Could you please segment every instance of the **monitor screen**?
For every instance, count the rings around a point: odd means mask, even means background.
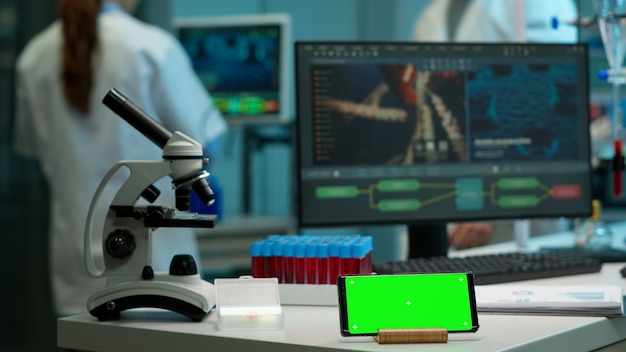
[[[216,105],[229,124],[251,124],[284,123],[288,118],[288,61],[287,55],[289,51],[289,16],[282,14],[266,14],[260,15],[191,18],[182,18],[174,21],[173,30],[190,57],[193,67],[204,85],[211,95]]]
[[[296,42],[296,54],[298,219],[302,227],[366,224],[415,224],[504,219],[521,219],[589,216],[591,212],[591,176],[588,95],[587,50],[585,44],[443,44],[404,42]]]

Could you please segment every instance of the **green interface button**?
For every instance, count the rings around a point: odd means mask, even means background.
[[[504,178],[498,181],[498,186],[500,189],[511,190],[529,189],[533,189],[537,187],[538,183],[537,178]]]
[[[419,200],[413,199],[402,199],[400,200],[384,200],[379,202],[378,205],[380,211],[412,211],[420,209],[420,204]]]
[[[538,205],[539,201],[536,196],[528,195],[530,196],[506,196],[500,197],[499,201],[499,205],[502,207],[510,208],[533,207]]]
[[[330,186],[326,187],[316,187],[316,197],[324,199],[333,198],[355,198],[358,194],[358,188],[355,186]]]
[[[378,182],[378,187],[379,191],[384,192],[410,191],[415,191],[419,189],[419,182],[416,180],[412,180],[387,180]]]
[[[265,112],[265,102],[262,98],[250,96],[243,99],[242,104],[243,109],[243,113],[252,115],[257,114],[261,114]]]

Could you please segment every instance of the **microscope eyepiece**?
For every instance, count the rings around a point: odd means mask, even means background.
[[[165,146],[168,140],[172,137],[172,133],[159,123],[153,119],[131,101],[127,99],[124,95],[115,89],[111,89],[103,99],[102,103],[125,120],[132,126],[154,143],[161,148]]]

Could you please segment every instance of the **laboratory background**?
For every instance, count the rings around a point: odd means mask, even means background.
[[[247,250],[250,240],[272,233],[292,233],[298,231],[294,217],[294,146],[292,139],[295,110],[293,54],[292,42],[300,40],[403,40],[412,41],[415,21],[430,0],[207,0],[144,0],[135,15],[140,19],[170,30],[173,20],[199,16],[217,16],[276,13],[286,14],[290,17],[289,104],[289,122],[259,126],[231,126],[223,138],[220,152],[212,158],[210,169],[219,196],[221,220],[225,225],[223,229],[201,240],[202,263],[208,277],[240,274],[249,262]],[[44,178],[36,166],[15,155],[12,146],[15,59],[27,41],[57,17],[57,0],[0,0],[0,216],[2,227],[0,262],[2,269],[0,351],[56,351],[56,320],[51,305],[48,272],[48,192]],[[592,108],[597,107],[597,114],[601,114],[601,105],[609,99],[605,82],[600,82],[596,77],[597,70],[607,66],[603,48],[597,46],[599,34],[580,29],[577,40],[590,43],[590,75]],[[398,255],[399,239],[391,235],[386,242],[376,238],[375,248],[381,248],[377,259],[392,259]],[[592,16],[594,12],[591,0],[578,0],[579,16]],[[375,232],[396,232],[395,228],[357,229]],[[547,23],[559,13],[545,13]],[[570,21],[576,18],[564,18],[559,20]]]

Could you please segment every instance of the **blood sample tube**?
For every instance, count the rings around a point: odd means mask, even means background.
[[[328,267],[329,275],[329,284],[337,284],[337,278],[341,273],[342,270],[341,265],[341,261],[339,255],[340,250],[340,246],[342,238],[341,236],[336,236],[329,242],[329,255],[328,259],[329,269]]]
[[[341,265],[341,269],[340,274],[344,274],[348,275],[357,273],[356,266],[356,262],[352,254],[353,249],[352,248],[357,238],[350,236],[344,239],[340,244],[339,250],[339,254]]]
[[[363,262],[364,266],[362,268],[362,272],[366,274],[370,274],[373,273],[373,262],[372,258],[373,246],[373,238],[370,236],[366,236],[364,242],[365,240],[366,250],[366,256],[364,261]]]
[[[307,243],[306,252],[306,284],[318,284],[318,273],[319,259],[317,253],[319,244],[322,238],[317,236],[313,236]]]
[[[270,259],[270,277],[276,277],[279,282],[284,282],[284,258],[283,254],[284,242],[281,238],[275,238],[272,247],[272,255]]]
[[[306,248],[307,242],[306,244],[305,238],[301,237],[295,244],[294,251],[294,283],[301,284],[306,283],[306,277],[305,260]]]
[[[354,265],[354,274],[367,274],[371,273],[370,265],[367,261],[371,261],[371,248],[372,246],[371,237],[367,236],[363,236],[353,242],[352,247],[352,265]]]
[[[250,244],[251,266],[251,275],[256,278],[262,278],[264,274],[264,262],[262,254],[262,249],[264,240],[258,240]]]
[[[294,254],[295,244],[297,240],[297,237],[290,237],[285,243],[283,248],[284,264],[284,283],[295,283],[294,272],[295,265],[294,258]]]
[[[271,260],[272,254],[272,250],[274,242],[272,240],[266,239],[263,244],[262,250],[263,266],[263,273],[261,278],[268,278],[273,276]]]
[[[318,260],[317,265],[317,284],[329,284],[330,280],[329,265],[329,238],[324,238],[318,243],[317,250],[317,256]]]

